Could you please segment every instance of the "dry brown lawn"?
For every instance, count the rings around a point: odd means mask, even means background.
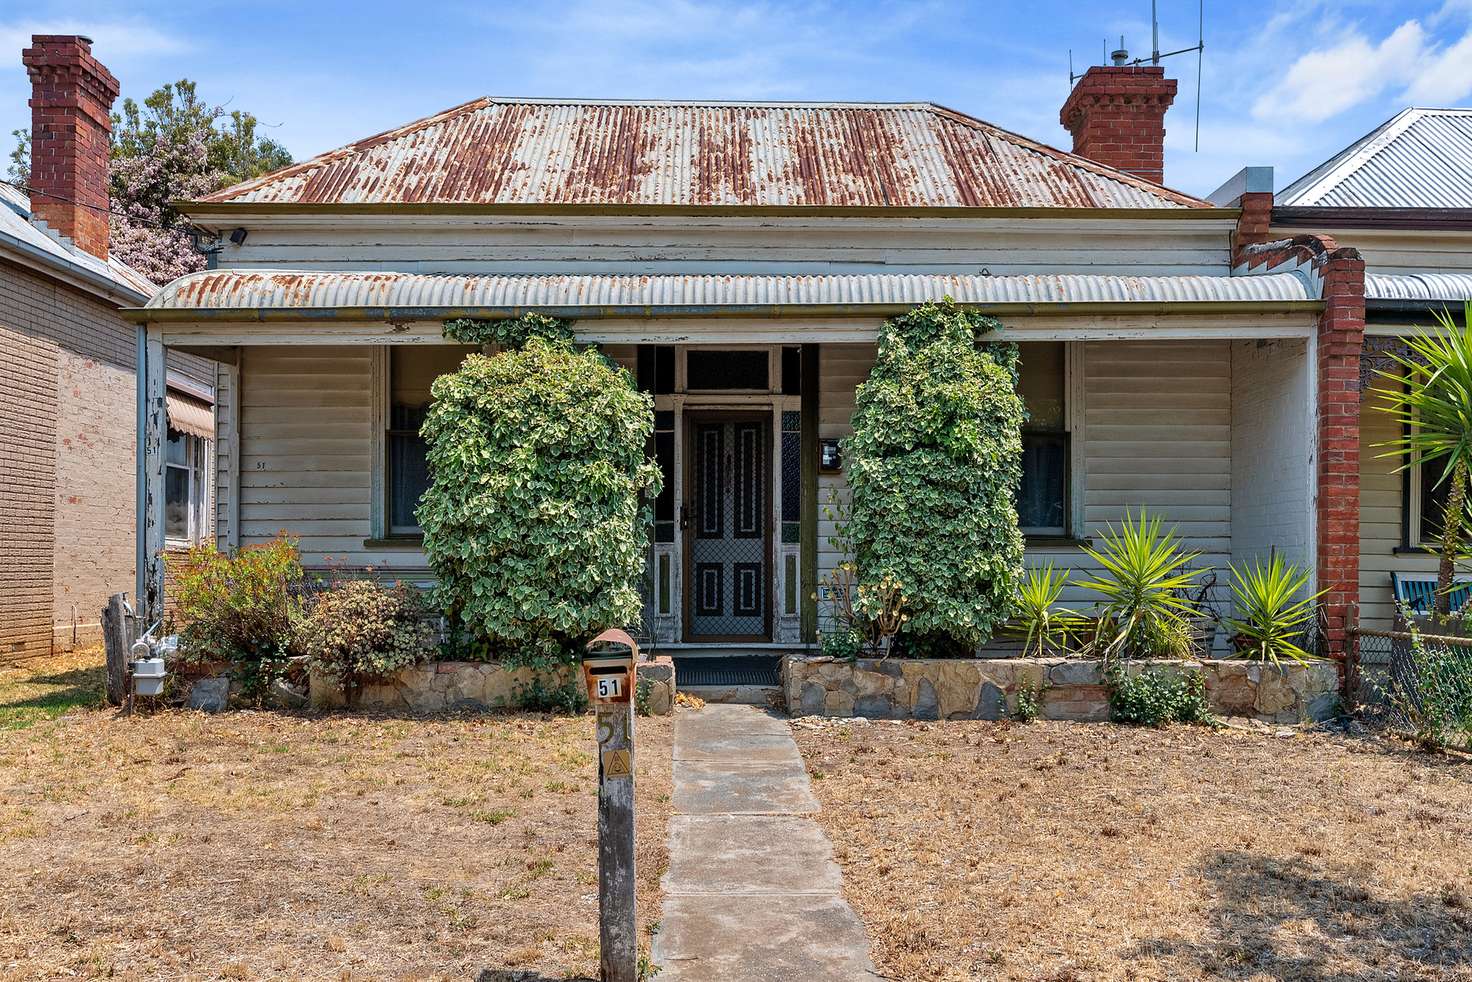
[[[831,722],[794,728],[844,872],[848,898],[868,927],[878,968],[895,979],[1308,979],[1472,979],[1472,764],[1429,756],[1372,738],[1177,727],[1164,731],[1102,725],[961,723],[907,724]]]
[[[0,676],[0,978],[565,978],[597,975],[596,788],[592,719],[516,714],[416,719],[246,711],[214,716],[171,710],[125,718],[96,705],[100,677],[94,652],[58,665],[32,665]],[[638,720],[638,848],[641,937],[657,918],[670,794],[669,720]]]

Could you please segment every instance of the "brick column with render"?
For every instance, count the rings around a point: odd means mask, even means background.
[[[1319,316],[1315,341],[1317,480],[1315,503],[1317,588],[1326,591],[1322,599],[1329,655],[1344,658],[1346,686],[1352,682],[1355,617],[1359,590],[1360,407],[1359,376],[1365,325],[1365,263],[1355,248],[1341,247],[1328,235],[1301,235],[1271,242],[1241,244],[1234,258],[1234,274],[1267,272],[1288,264],[1305,272],[1320,286],[1325,308]]]
[[[1164,147],[1164,117],[1176,94],[1178,82],[1164,77],[1164,68],[1157,66],[1096,66],[1088,69],[1071,92],[1060,112],[1060,123],[1072,133],[1074,153],[1159,184],[1163,181]]]
[[[105,260],[108,253],[108,167],[110,151],[111,107],[119,92],[119,81],[91,54],[91,39],[72,35],[36,35],[21,55],[32,83],[31,202],[32,215],[88,252]]]

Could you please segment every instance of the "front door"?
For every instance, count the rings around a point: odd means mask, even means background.
[[[769,451],[771,416],[727,413],[691,413],[687,418],[689,479],[686,483],[686,590],[685,633],[687,641],[749,642],[770,640],[770,517],[766,493],[770,486]]]

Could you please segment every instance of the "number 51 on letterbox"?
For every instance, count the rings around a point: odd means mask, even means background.
[[[595,703],[609,703],[628,702],[632,699],[633,677],[633,653],[588,656],[581,662],[590,700]]]

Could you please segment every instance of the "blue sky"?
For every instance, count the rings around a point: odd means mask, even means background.
[[[19,59],[31,33],[84,33],[94,38],[94,51],[122,81],[124,95],[140,98],[163,82],[189,76],[207,100],[254,112],[301,159],[481,95],[631,98],[935,101],[1065,149],[1070,142],[1056,115],[1067,93],[1068,52],[1078,67],[1101,62],[1105,39],[1144,54],[1149,48],[1149,0],[1066,2],[765,3],[716,0],[579,0],[567,3],[307,3],[270,0],[177,3],[5,0],[0,5],[0,132],[8,152],[11,129],[29,126],[28,83]],[[1472,105],[1472,0],[1420,2],[1302,2],[1286,5],[1207,0],[1199,153],[1193,151],[1196,64],[1192,55],[1172,59],[1167,69],[1181,81],[1177,103],[1167,117],[1167,184],[1204,195],[1244,165],[1273,164],[1280,187],[1407,105]],[[1162,50],[1194,44],[1198,14],[1194,0],[1161,0]]]

